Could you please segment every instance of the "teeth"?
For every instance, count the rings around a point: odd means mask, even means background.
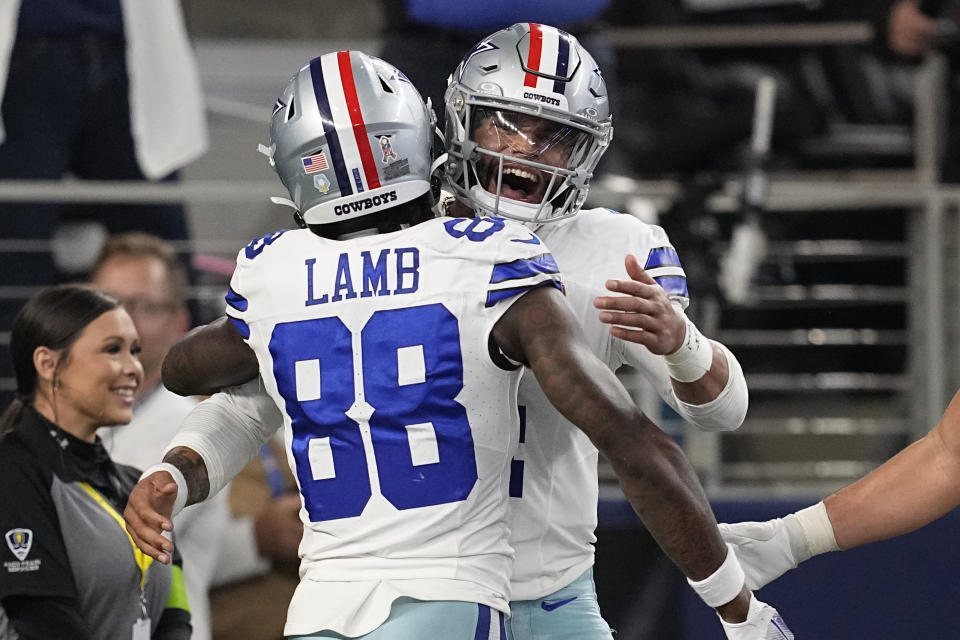
[[[524,179],[529,180],[535,183],[539,182],[539,175],[535,173],[516,167],[506,167],[504,170],[504,174],[514,175]]]
[[[129,398],[133,398],[134,394],[134,390],[127,388],[120,389],[115,389],[113,392],[121,396]]]

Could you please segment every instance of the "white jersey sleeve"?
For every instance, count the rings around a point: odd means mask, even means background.
[[[281,415],[272,398],[265,393],[261,379],[257,378],[245,384],[219,392],[195,406],[183,421],[179,430],[168,446],[167,450],[180,446],[188,447],[199,453],[206,467],[210,484],[210,496],[217,495],[256,455],[260,448],[283,423]]]
[[[438,218],[401,231],[338,242],[302,230],[269,235],[241,251],[228,298],[228,314],[257,355],[266,390],[282,413],[288,458],[304,501],[301,581],[290,607],[285,634],[296,636],[327,628],[351,637],[370,632],[386,618],[395,597],[468,600],[507,611],[511,557],[506,523],[508,471],[517,440],[516,385],[521,372],[498,368],[490,353],[489,337],[495,323],[523,293],[539,286],[561,286],[557,265],[541,240],[519,224],[495,218],[462,219]]]

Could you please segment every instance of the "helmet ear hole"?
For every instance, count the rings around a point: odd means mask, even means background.
[[[391,94],[395,93],[393,89],[386,81],[383,77],[378,75],[378,78],[384,91]]]

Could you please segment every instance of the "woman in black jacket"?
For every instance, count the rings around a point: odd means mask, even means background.
[[[0,531],[6,544],[0,543],[0,640],[68,638],[75,640],[188,640],[191,631],[180,566],[155,563],[132,543],[120,515],[140,472],[112,462],[96,435],[97,427],[127,424],[131,419],[135,392],[144,374],[138,358],[139,339],[131,318],[115,299],[92,288],[68,285],[45,288],[24,306],[13,324],[10,345],[17,381],[17,397],[0,418]]]

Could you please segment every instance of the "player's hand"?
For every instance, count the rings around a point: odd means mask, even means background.
[[[302,504],[300,494],[286,494],[273,499],[267,507],[255,520],[255,531],[259,553],[263,556],[278,560],[295,560],[298,556],[298,551],[303,533],[303,524],[300,519],[299,514]]]
[[[163,564],[169,563],[172,556],[173,544],[163,533],[174,530],[171,516],[178,489],[176,483],[168,471],[157,471],[139,481],[130,494],[124,513],[127,530],[135,543],[146,554]]]
[[[734,545],[737,557],[746,575],[746,586],[752,590],[761,588],[811,556],[806,548],[805,537],[795,515],[791,514],[783,518],[779,518],[764,522],[745,522],[730,524],[722,523],[718,526],[725,542]]]
[[[751,594],[749,613],[746,621],[739,623],[727,623],[720,618],[727,640],[794,640],[795,637],[775,608],[758,600]]]
[[[685,335],[686,327],[683,317],[674,307],[663,288],[643,269],[635,256],[629,254],[624,261],[630,280],[611,279],[606,282],[606,288],[612,292],[626,295],[596,297],[593,305],[600,310],[599,318],[602,322],[612,325],[609,332],[616,337],[642,345],[655,355],[667,355],[675,352],[682,346]]]

